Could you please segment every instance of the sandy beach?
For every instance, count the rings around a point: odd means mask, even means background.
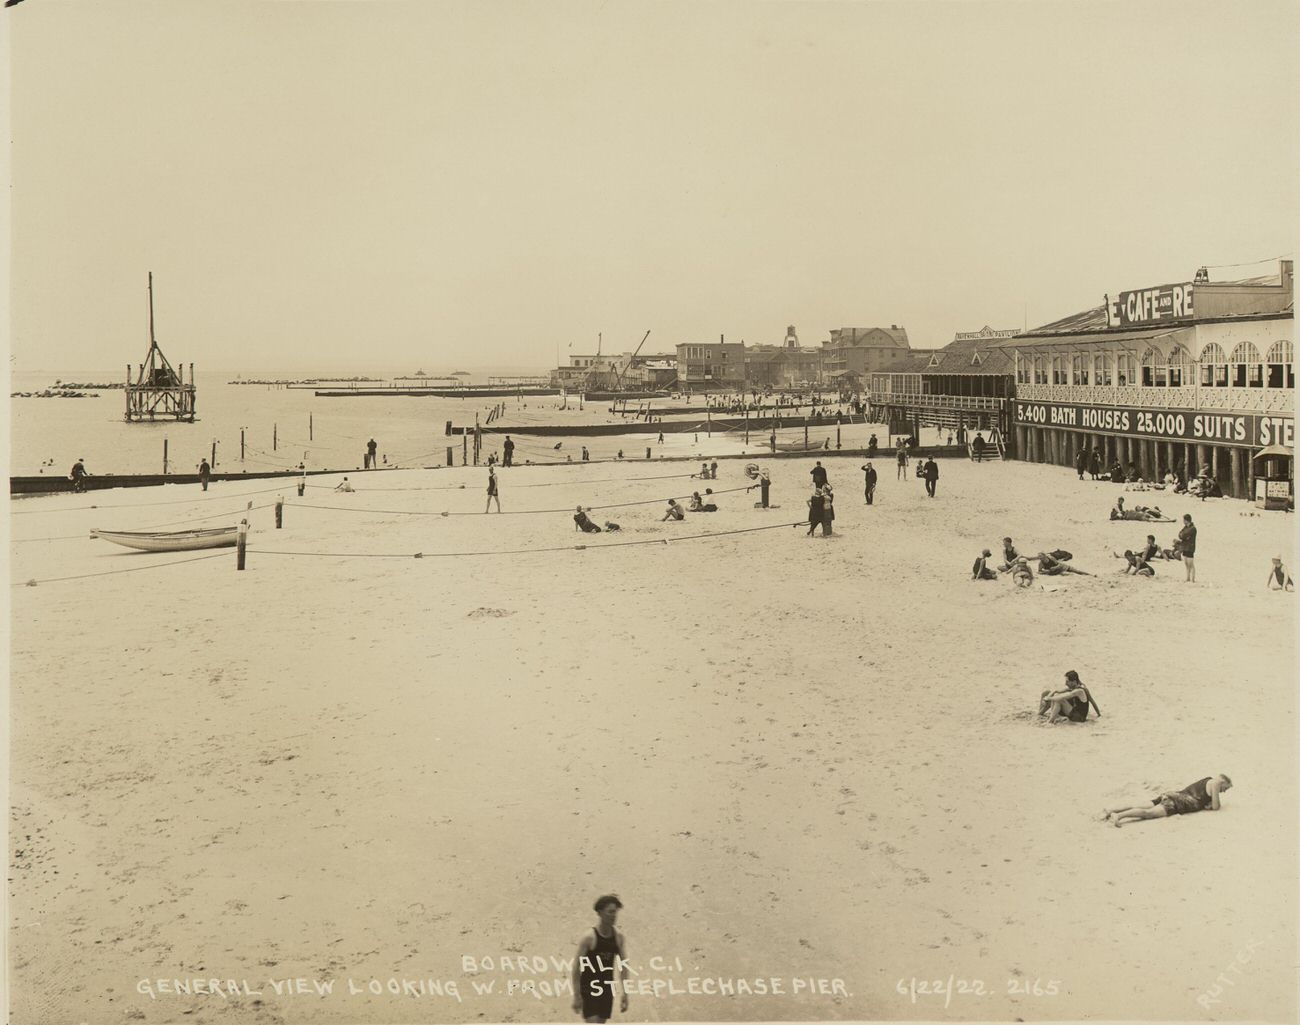
[[[875,506],[861,503],[859,459],[826,459],[838,493],[837,534],[825,540],[782,525],[803,518],[810,459],[772,460],[774,509],[754,509],[737,459],[719,466],[719,513],[659,523],[663,497],[700,489],[680,464],[510,468],[501,472],[504,515],[481,516],[485,470],[384,473],[385,491],[287,493],[284,529],[274,530],[268,491],[164,488],[15,503],[11,571],[13,587],[11,948],[16,1021],[368,1022],[574,1019],[567,996],[544,996],[587,927],[596,894],[618,892],[636,984],[629,1015],[640,1020],[999,1019],[1144,1018],[1292,1020],[1295,1009],[1293,597],[1263,590],[1270,555],[1291,559],[1290,516],[1249,516],[1245,503],[1138,495],[1199,523],[1198,584],[1160,563],[1154,581],[1122,577],[1110,550],[1133,546],[1147,530],[1104,518],[1119,489],[1048,467],[944,460],[936,500],[885,463]],[[235,572],[235,552],[135,555],[85,538],[86,529],[232,520],[253,501],[247,571]],[[1066,546],[1090,573],[1029,590],[967,581],[971,558],[1009,533],[1024,551]],[[1114,829],[1095,821],[1100,808],[1223,771],[1237,783],[1220,812]],[[1080,727],[1037,725],[1036,695],[1072,667],[1092,689],[1105,716]],[[593,514],[623,524],[619,534],[575,534],[571,506],[632,503]],[[764,993],[688,993],[702,979],[779,980]],[[1214,1004],[1197,1003],[1242,950],[1250,957]],[[691,541],[681,537],[774,525],[772,529]],[[203,992],[167,993],[172,980],[197,980]],[[952,976],[952,996],[914,994]],[[290,994],[287,978],[334,988]]]

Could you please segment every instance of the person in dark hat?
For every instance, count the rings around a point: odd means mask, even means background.
[[[624,977],[627,951],[625,936],[614,927],[618,913],[623,906],[616,894],[600,896],[593,905],[599,922],[579,943],[573,971],[574,998],[572,1008],[587,1022],[604,1023],[612,1016],[614,992]],[[628,997],[625,989],[620,996],[620,1012],[626,1014],[628,1007]]]

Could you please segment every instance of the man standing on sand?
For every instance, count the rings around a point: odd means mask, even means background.
[[[506,437],[503,444],[503,467],[509,467],[513,465],[513,454],[515,446],[509,435]]]
[[[1214,777],[1206,777],[1178,791],[1161,793],[1148,804],[1110,809],[1105,809],[1102,821],[1109,821],[1119,829],[1124,823],[1171,816],[1190,814],[1203,810],[1221,810],[1221,795],[1233,786],[1230,778],[1222,773]]]
[[[487,487],[487,501],[484,514],[489,513],[494,500],[496,501],[498,513],[502,513],[499,498],[498,482],[493,468],[489,466],[489,477]]]
[[[626,941],[624,935],[614,927],[622,903],[616,895],[610,894],[599,897],[593,906],[600,920],[590,934],[584,936],[579,943],[573,971],[574,998],[572,1008],[585,1022],[604,1023],[612,1016],[614,993],[626,976]],[[620,999],[620,1013],[627,1014],[628,998],[625,988]]]
[[[878,475],[871,462],[867,462],[861,469],[864,471],[865,479],[865,504],[872,505],[878,477]]]
[[[1184,562],[1187,582],[1195,582],[1194,558],[1196,546],[1197,529],[1194,525],[1190,514],[1185,514],[1183,518],[1184,524],[1178,535],[1178,546]]]
[[[814,468],[810,471],[813,481],[814,488],[821,488],[825,486],[827,482],[827,473],[820,461],[816,461]]]
[[[896,459],[897,458],[897,479],[906,479],[907,474],[908,458],[907,452],[904,441],[901,438],[897,447]]]
[[[368,441],[365,463],[365,468],[377,468],[376,454],[377,450],[377,442],[373,438]]]
[[[982,459],[985,446],[985,442],[981,434],[978,431],[971,445],[972,451],[976,462],[982,462]]]
[[[926,490],[929,497],[935,497],[939,472],[937,464],[931,456],[928,460],[924,469],[924,477],[926,484]]]
[[[198,476],[203,491],[207,492],[211,474],[211,468],[206,458],[203,458],[198,469]]]

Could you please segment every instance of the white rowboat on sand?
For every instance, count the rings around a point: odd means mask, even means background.
[[[154,552],[184,551],[233,546],[237,545],[238,526],[171,532],[129,532],[98,530],[91,529],[90,537],[102,539],[130,548]]]

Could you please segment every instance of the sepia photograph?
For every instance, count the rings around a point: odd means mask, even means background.
[[[1298,1005],[1294,255],[1300,200],[1300,9],[1292,2],[664,0],[6,0],[0,14],[6,148],[7,530],[5,1020],[19,1025],[478,1025],[497,1022],[1296,1022]]]

